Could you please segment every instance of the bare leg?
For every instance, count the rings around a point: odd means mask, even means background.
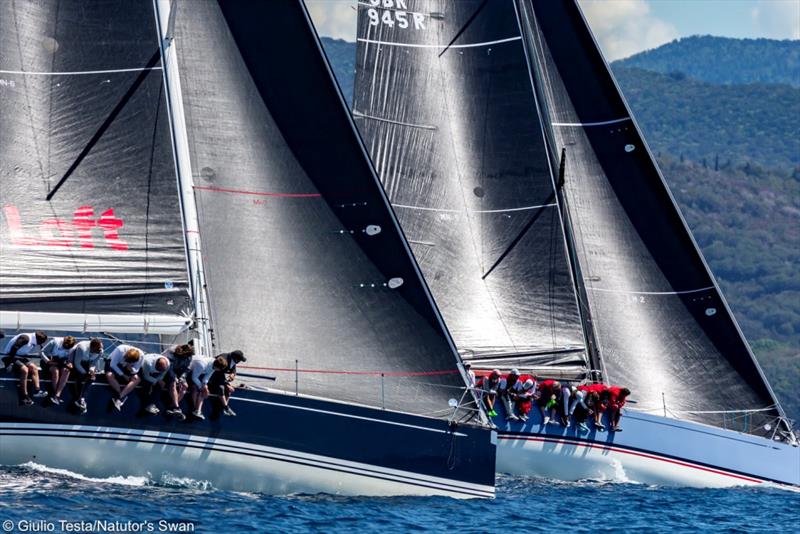
[[[19,371],[20,373],[20,381],[19,383],[23,398],[24,397],[28,397],[28,392],[27,383],[29,371],[28,366],[21,366]]]
[[[36,391],[37,393],[40,389],[40,383],[39,378],[38,369],[35,364],[29,363],[28,366],[30,370],[31,377],[35,392]]]
[[[113,373],[109,371],[106,374],[106,378],[109,385],[115,393],[119,396],[121,392],[120,386]]]
[[[59,369],[57,365],[49,365],[50,376],[51,380],[51,385],[54,395],[57,390],[57,385],[59,381]]]
[[[66,386],[69,379],[70,373],[70,368],[69,366],[61,370],[57,388],[55,390],[55,397],[60,398],[61,394]]]
[[[120,400],[123,400],[126,396],[132,392],[139,383],[141,379],[138,375],[134,375],[128,382],[119,394]]]

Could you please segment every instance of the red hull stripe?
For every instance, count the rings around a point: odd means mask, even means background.
[[[215,192],[257,196],[291,198],[316,198],[322,196],[318,193],[286,193],[264,192],[244,190],[207,186],[192,186],[195,190]]]
[[[612,446],[593,443],[582,443],[549,438],[514,436],[499,436],[499,440],[516,440],[558,443],[587,448],[594,449],[608,450],[620,453],[632,455],[660,461],[704,471],[716,474],[739,479],[754,483],[762,483],[762,480],[739,475],[702,466],[659,456],[638,452]]]

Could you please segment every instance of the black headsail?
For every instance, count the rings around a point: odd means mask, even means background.
[[[45,2],[26,1],[0,2],[0,309],[5,327],[79,329],[96,325],[106,330],[148,330],[147,320],[136,318],[149,315],[154,332],[184,323],[181,314],[191,310],[178,193],[161,72],[158,41],[151,2],[56,0]]]
[[[300,1],[254,2],[195,0],[177,5],[176,40],[215,339],[217,350],[243,349],[248,355],[247,373],[277,375],[280,389],[410,412],[443,416],[449,412],[447,400],[461,393],[464,384],[453,349],[389,208]]]
[[[567,199],[576,253],[606,381],[630,386],[640,409],[669,413],[685,418],[761,433],[782,412],[751,353],[689,231],[575,2],[542,0],[517,0],[534,83],[553,161],[565,153],[564,194]]]
[[[354,116],[391,201],[455,341],[462,354],[486,365],[505,367],[559,366],[582,375],[586,362],[584,341],[568,265],[550,168],[530,86],[528,66],[512,1],[376,0],[359,3]]]

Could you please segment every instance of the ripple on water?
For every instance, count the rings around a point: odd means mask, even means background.
[[[102,519],[134,520],[151,519],[191,520],[197,523],[197,532],[234,532],[250,530],[280,532],[315,531],[351,534],[365,532],[480,532],[515,529],[542,531],[568,530],[576,532],[693,530],[698,531],[755,532],[795,532],[798,525],[798,494],[771,488],[701,489],[660,487],[626,483],[619,480],[563,482],[523,477],[498,476],[496,499],[464,501],[441,497],[360,498],[322,494],[316,495],[301,494],[282,497],[215,490],[208,482],[165,476],[155,480],[144,477],[115,477],[99,479],[29,463],[21,466],[0,467],[0,513],[3,519],[54,519],[54,510],[68,510],[71,518],[87,520]]]

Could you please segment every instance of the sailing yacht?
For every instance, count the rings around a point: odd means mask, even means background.
[[[800,452],[792,427],[763,374],[695,242],[575,1],[533,0],[418,0],[360,3],[353,114],[393,206],[459,350],[475,369],[518,369],[546,379],[627,386],[632,392],[620,433],[545,424],[537,409],[528,422],[507,421],[498,407],[498,471],[560,479],[620,479],[656,484],[715,486],[771,483],[800,486]]]
[[[110,390],[102,378],[89,390],[87,414],[71,411],[72,389],[65,390],[63,405],[21,405],[14,375],[0,373],[0,463],[7,465],[33,461],[91,476],[148,475],[157,480],[164,474],[210,481],[217,488],[275,493],[322,492],[356,495],[443,495],[465,498],[494,496],[495,436],[465,385],[465,372],[358,136],[302,2],[68,0],[45,2],[0,2],[0,118],[0,323],[6,335],[37,330],[103,338],[106,350],[128,339],[148,352],[159,352],[164,345],[193,338],[198,355],[242,349],[249,357],[236,378],[243,383],[230,401],[239,416],[225,417],[213,405],[205,420],[179,420],[143,412],[144,402],[134,393],[117,413],[110,408]]]

